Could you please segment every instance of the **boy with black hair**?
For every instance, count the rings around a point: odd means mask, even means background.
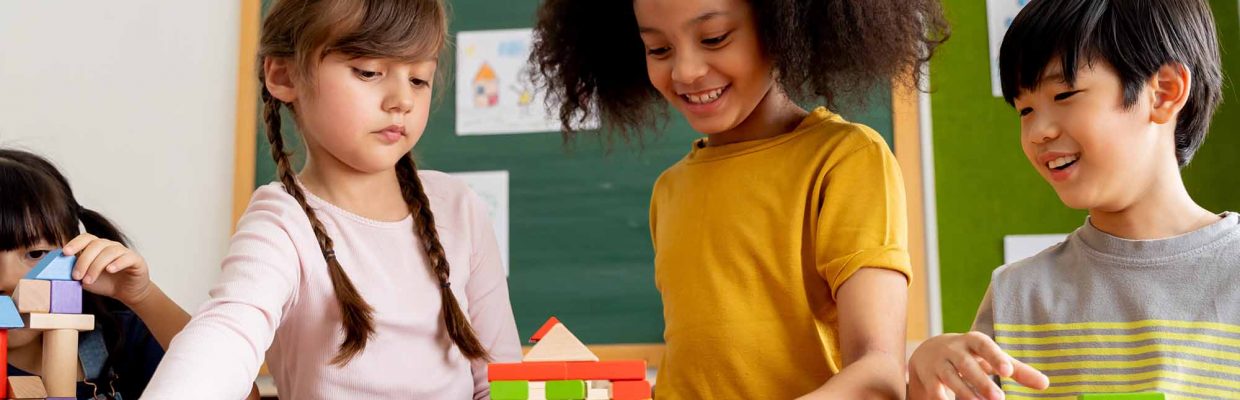
[[[1068,207],[1089,210],[1089,218],[1067,240],[1032,257],[997,269],[970,333],[939,335],[920,346],[909,361],[911,399],[945,399],[948,389],[962,399],[1064,398],[1084,393],[1158,391],[1172,398],[1240,398],[1240,217],[1230,212],[1214,214],[1193,202],[1179,174],[1201,144],[1221,96],[1220,59],[1212,13],[1204,0],[1033,0],[1014,20],[1001,46],[1000,67],[1004,98],[1018,110],[1021,120],[1021,144],[1026,156]]]

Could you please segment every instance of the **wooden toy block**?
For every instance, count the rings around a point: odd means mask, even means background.
[[[542,381],[531,381],[529,389],[529,396],[528,400],[547,400],[545,386],[546,382]]]
[[[51,397],[76,397],[77,393],[78,361],[78,347],[79,331],[71,329],[57,329],[44,332],[43,337],[42,368],[42,377],[47,391],[47,395]]]
[[[529,381],[519,380],[521,381],[494,381],[490,382],[491,396],[492,400],[527,400],[529,392]]]
[[[612,381],[612,398],[615,400],[644,400],[651,399],[651,387],[648,381],[640,380],[642,381]]]
[[[23,328],[25,325],[17,308],[12,298],[8,296],[0,296],[0,330],[8,329]],[[1,389],[0,393],[4,393]]]
[[[647,365],[645,360],[622,360],[618,361],[586,362],[568,362],[568,377],[574,379],[608,381],[621,380],[641,380],[646,379]]]
[[[606,389],[610,390],[612,386],[611,381],[605,380],[591,380],[587,382],[587,387],[591,389]]]
[[[594,354],[562,324],[555,324],[524,357],[523,361],[599,361],[598,357]]]
[[[73,280],[71,276],[71,272],[76,262],[76,256],[66,256],[58,249],[49,252],[25,277],[25,279],[50,280]]]
[[[50,312],[60,314],[82,314],[82,286],[80,282],[76,281],[51,281],[51,297]]]
[[[28,329],[41,330],[58,330],[65,329],[81,331],[89,331],[94,329],[94,315],[90,314],[57,314],[32,313],[23,315],[23,320]]]
[[[6,366],[5,368],[0,368],[0,393],[7,393],[7,383],[8,379],[7,370],[7,356],[8,334],[8,330],[0,330],[0,364]]]
[[[586,400],[611,400],[611,394],[609,389],[601,388],[589,388],[587,394]]]
[[[1156,392],[1142,392],[1140,393],[1108,393],[1086,394],[1082,394],[1078,396],[1078,400],[1165,400],[1165,394]]]
[[[545,322],[543,326],[539,328],[529,340],[530,343],[535,343],[539,341],[549,332],[551,328],[562,323],[555,317],[551,316],[547,322]]]
[[[47,393],[41,378],[37,376],[15,376],[8,378],[8,382],[6,394],[9,399],[43,399],[47,398]]]
[[[547,400],[584,400],[586,396],[586,388],[584,380],[560,380],[558,381],[550,381],[546,382],[546,396]]]
[[[567,367],[565,362],[533,362],[529,363],[493,363],[488,366],[488,381],[518,380],[539,381],[562,380],[567,379]]]
[[[51,289],[51,282],[46,280],[21,279],[18,284],[13,294],[17,307],[20,313],[46,313],[50,311]]]

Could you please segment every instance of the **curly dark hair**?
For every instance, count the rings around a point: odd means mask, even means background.
[[[921,67],[951,33],[938,0],[750,0],[762,49],[773,62],[775,78],[786,94],[794,100],[824,99],[827,107],[835,107],[841,99],[861,101],[876,85],[892,83],[915,87],[921,76]],[[581,123],[598,115],[604,129],[628,141],[666,116],[666,107],[651,107],[664,100],[650,82],[645,66],[645,53],[631,0],[545,0],[539,9],[530,61],[532,78],[546,90],[549,101],[559,106],[558,114],[566,141]]]

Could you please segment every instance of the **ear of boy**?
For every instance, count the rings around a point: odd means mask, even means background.
[[[263,63],[264,75],[265,77],[264,84],[268,91],[277,99],[285,103],[291,103],[296,100],[297,94],[290,72],[288,59],[273,57],[266,57]]]
[[[1164,65],[1149,80],[1148,84],[1152,89],[1151,93],[1152,99],[1150,121],[1159,125],[1174,122],[1179,113],[1184,107],[1189,97],[1192,81],[1191,73],[1184,65],[1179,63]]]

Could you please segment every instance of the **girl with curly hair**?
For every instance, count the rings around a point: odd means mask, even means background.
[[[655,278],[664,303],[666,350],[657,381],[658,398],[901,398],[905,390],[905,317],[910,270],[904,189],[897,163],[880,134],[830,111],[840,100],[859,99],[879,87],[893,83],[912,87],[934,48],[947,37],[947,27],[937,0],[644,0],[616,1],[546,0],[540,8],[531,63],[558,108],[566,139],[580,122],[597,115],[609,139],[637,140],[666,117],[666,104],[678,111],[703,137],[693,142],[688,154],[659,177],[652,193],[650,224],[655,250]],[[824,105],[807,111],[799,103],[822,100]]]

